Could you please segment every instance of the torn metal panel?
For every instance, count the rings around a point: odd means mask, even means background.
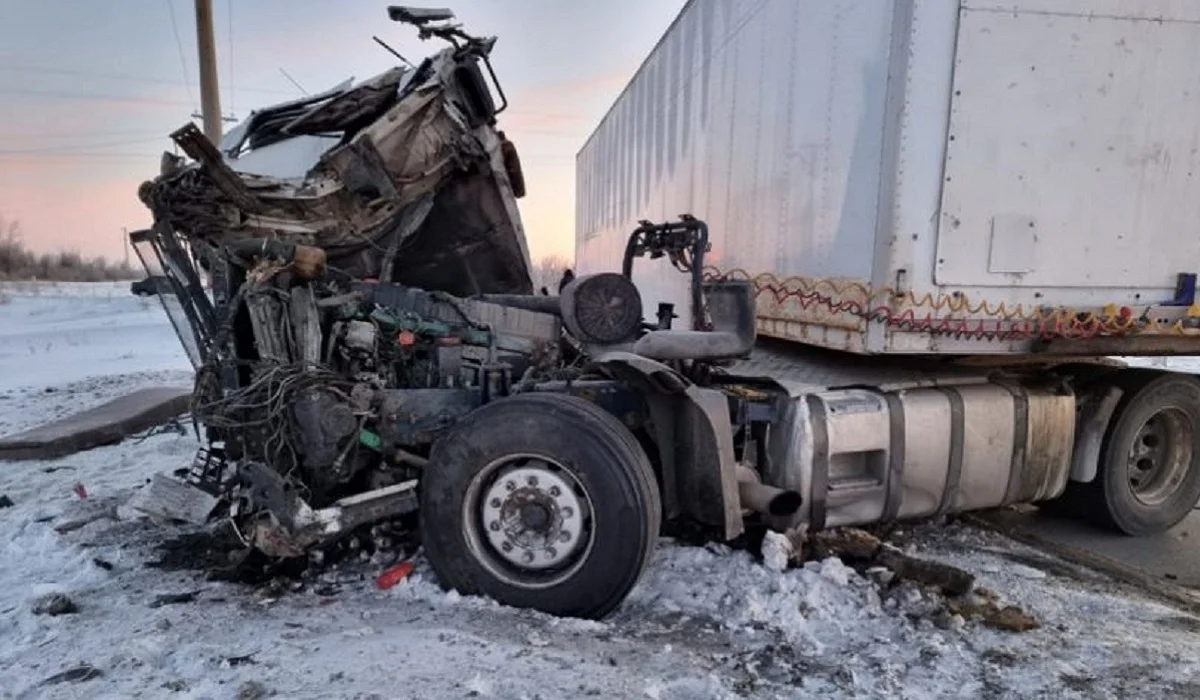
[[[187,482],[160,473],[154,475],[145,489],[131,503],[132,507],[151,516],[201,525],[206,522],[219,503],[218,498]]]
[[[241,153],[251,129],[259,132],[263,122],[280,113],[290,110],[297,110],[301,113],[314,105],[342,94],[353,85],[353,79],[347,79],[327,91],[252,111],[249,117],[224,135],[219,145],[221,152],[227,156],[235,158]]]
[[[302,177],[317,164],[323,155],[341,142],[341,136],[303,135],[256,149],[237,159],[225,158],[226,164],[237,173],[283,179]]]
[[[311,287],[304,286],[296,289],[291,296],[289,309],[292,335],[291,340],[294,355],[301,363],[314,366],[320,362],[322,345],[320,318]]]
[[[524,182],[513,146],[495,130],[496,107],[479,66],[492,44],[479,40],[468,50],[445,49],[413,68],[397,66],[358,84],[343,85],[325,94],[260,109],[215,147],[190,123],[172,136],[195,163],[165,155],[161,175],[141,186],[138,195],[159,221],[186,238],[219,245],[243,238],[276,237],[327,249],[331,264],[352,277],[373,277],[460,294],[531,292],[530,261],[512,181]]]

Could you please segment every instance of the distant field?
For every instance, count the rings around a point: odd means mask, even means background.
[[[154,298],[138,297],[131,294],[128,281],[91,283],[0,282],[0,290],[4,303],[0,303],[0,391],[74,381],[126,372],[188,371],[191,367],[161,304]]]
[[[133,297],[130,290],[131,281],[86,282],[22,281],[0,281],[0,293],[9,296],[40,297],[44,296],[59,297],[100,298]]]

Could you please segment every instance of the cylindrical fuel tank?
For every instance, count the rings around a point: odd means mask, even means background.
[[[882,392],[869,389],[847,389],[794,396],[771,440],[771,469],[764,481],[805,495],[805,504],[797,517],[815,528],[924,517],[1055,498],[1067,486],[1075,431],[1075,396],[1058,388],[1028,387],[1012,381],[978,383]]]

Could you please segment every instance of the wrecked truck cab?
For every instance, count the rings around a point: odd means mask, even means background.
[[[195,494],[193,506],[176,509],[231,521],[250,545],[273,558],[299,558],[375,523],[414,520],[432,567],[443,586],[557,614],[600,618],[615,609],[636,585],[650,558],[663,520],[688,518],[727,540],[743,533],[743,506],[785,516],[799,507],[737,466],[742,450],[735,424],[773,409],[765,402],[750,411],[745,400],[712,382],[724,362],[747,354],[754,341],[754,298],[747,284],[701,279],[708,228],[693,218],[657,225],[645,221],[631,234],[623,271],[575,277],[567,272],[557,295],[533,295],[529,259],[516,201],[520,176],[514,151],[497,127],[506,99],[486,91],[492,40],[474,39],[435,14],[402,9],[392,15],[451,45],[414,66],[397,66],[372,79],[255,113],[217,145],[190,124],[171,135],[190,160],[166,156],[162,173],[139,189],[155,225],[130,237],[197,371],[191,411],[207,442],[184,484],[155,481],[176,504]],[[645,323],[642,297],[630,277],[635,258],[670,258],[695,284],[689,329],[673,329],[674,311],[660,307],[656,324]]]
[[[354,279],[373,278],[467,295],[484,292],[531,293],[529,256],[512,183],[524,187],[515,148],[495,126],[498,111],[483,75],[493,75],[487,61],[493,42],[469,38],[412,66],[397,66],[359,84],[344,84],[326,93],[257,111],[215,146],[191,123],[172,134],[172,139],[194,162],[166,157],[160,177],[141,185],[139,196],[155,215],[156,224],[176,231],[190,241],[217,246],[234,239],[276,237],[325,249],[330,267]],[[407,262],[401,269],[394,264],[402,248]]]

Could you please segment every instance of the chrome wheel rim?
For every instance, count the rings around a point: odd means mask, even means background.
[[[471,553],[493,576],[511,585],[527,588],[547,588],[570,578],[585,562],[594,542],[593,507],[590,496],[579,479],[556,460],[533,454],[515,454],[497,459],[485,466],[469,483],[463,505],[464,534]]]

